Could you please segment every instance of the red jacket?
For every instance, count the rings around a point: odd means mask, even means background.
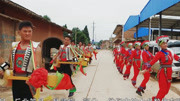
[[[129,60],[131,57],[132,53],[132,49],[128,49],[126,52],[125,59],[126,57],[126,62],[125,63],[127,66],[128,62],[130,62]]]
[[[142,58],[144,63],[148,63],[155,57],[152,55],[153,54],[148,51],[144,50],[142,53]]]
[[[141,59],[141,50],[138,50],[136,49],[132,51],[132,54],[130,59],[132,60],[135,59]]]
[[[116,47],[113,51],[114,56],[118,55],[118,51]]]
[[[126,55],[125,55],[127,59],[131,57],[132,53],[132,49],[129,49],[126,51]]]
[[[150,63],[151,66],[157,62],[159,59],[160,64],[163,65],[172,65],[173,61],[173,58],[178,61],[179,59],[179,55],[178,57],[175,53],[173,57],[172,54],[169,50],[164,50],[164,52],[168,53],[167,57],[166,55],[165,57],[165,53],[163,53],[163,51],[160,51],[158,52]]]
[[[121,47],[120,52],[120,56],[125,57],[126,53],[126,49],[123,47]]]

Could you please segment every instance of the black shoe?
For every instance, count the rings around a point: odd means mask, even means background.
[[[119,69],[119,73],[123,75],[122,71],[123,70]]]
[[[140,96],[142,96],[141,92],[137,90],[136,93]]]
[[[144,93],[144,90],[142,88],[142,93]]]
[[[69,96],[67,97],[72,97],[74,94],[74,92],[69,92]]]

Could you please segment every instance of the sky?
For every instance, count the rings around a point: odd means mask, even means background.
[[[14,2],[38,14],[44,16],[42,15],[47,15],[50,17],[51,21],[57,24],[62,26],[66,24],[67,24],[68,29],[70,29],[70,30],[74,27],[79,27],[82,31],[87,24],[89,31],[91,40],[92,40],[93,32],[93,21],[95,24],[95,41],[106,40],[107,40],[111,37],[116,26],[116,25],[120,24],[124,25],[130,15],[138,15],[147,3],[150,0],[11,0]]]

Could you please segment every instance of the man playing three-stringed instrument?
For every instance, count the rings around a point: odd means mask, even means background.
[[[37,42],[31,41],[33,33],[33,25],[30,23],[32,22],[24,21],[19,24],[19,32],[18,30],[20,37],[21,35],[21,41],[17,42],[13,42],[12,44],[12,48],[10,51],[10,57],[9,62],[10,60],[11,67],[13,70],[13,75],[15,76],[26,77],[30,76],[34,69],[32,65],[33,65],[33,62],[35,62],[37,67],[37,68],[41,67],[41,49],[39,46],[39,42]],[[28,100],[33,99],[34,91],[33,92],[33,87],[28,85],[28,83],[24,80],[12,80],[12,89],[13,99],[14,101],[18,100],[22,100],[26,99]],[[35,61],[32,60],[34,60],[32,55],[33,51],[36,56],[36,57]],[[0,74],[4,74],[5,71],[1,71]]]

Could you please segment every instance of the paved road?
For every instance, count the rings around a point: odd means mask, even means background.
[[[113,59],[112,52],[108,50],[100,50],[98,54],[98,60],[93,60],[92,64],[85,68],[86,73],[87,71],[87,76],[82,75],[79,71],[78,73],[73,76],[73,81],[77,88],[77,91],[73,97],[74,100],[75,98],[75,101],[83,101],[83,99],[91,99],[85,101],[109,101],[109,99],[116,99],[123,98],[123,99],[127,98],[132,99],[132,98],[143,99],[147,99],[157,94],[158,89],[158,85],[157,81],[152,78],[150,80],[147,85],[147,88],[145,92],[142,97],[139,96],[135,93],[136,89],[131,85],[131,81],[129,80],[133,77],[133,72],[131,72],[130,79],[126,80],[123,80],[123,78],[121,74],[119,74],[113,62]],[[41,95],[42,98],[46,96],[51,96],[54,98],[60,99],[64,98],[67,99],[68,93],[66,90],[52,91],[45,88]],[[179,94],[175,94],[178,93],[171,90],[170,90],[166,98],[170,99],[171,98],[179,98]],[[0,98],[4,97],[8,99],[12,99],[11,92],[10,90],[3,93],[0,93]],[[137,84],[138,86],[140,84],[143,78],[144,77],[140,74],[138,77]],[[179,82],[176,82],[176,87]],[[119,101],[117,100],[110,100],[113,101]],[[130,70],[133,71],[133,69]]]

